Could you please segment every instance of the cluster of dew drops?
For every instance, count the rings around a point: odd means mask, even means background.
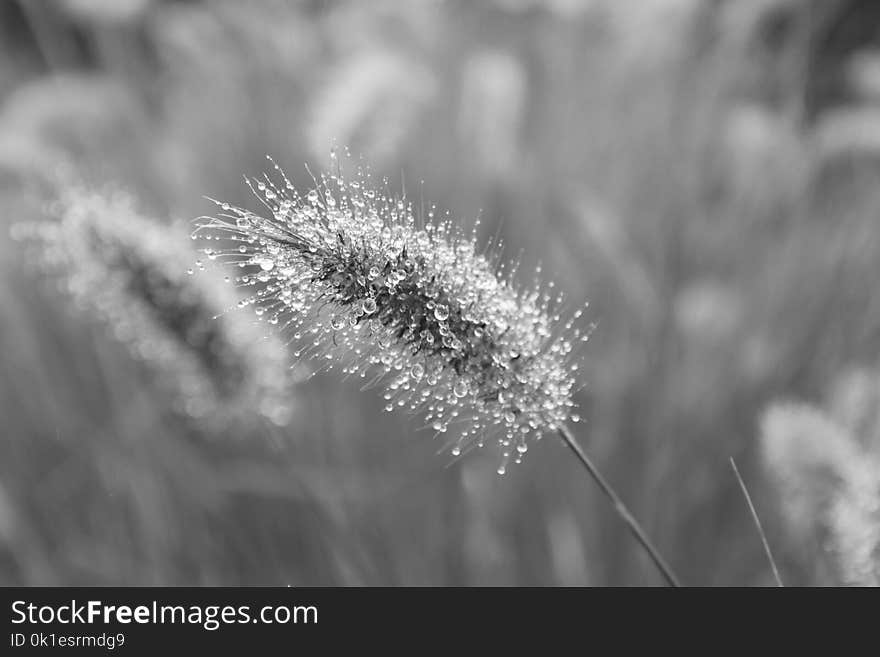
[[[519,291],[512,283],[515,269],[477,252],[476,231],[466,238],[448,217],[435,221],[435,206],[417,213],[412,203],[372,185],[369,172],[359,165],[353,178],[343,177],[335,150],[330,156],[336,171],[311,177],[315,185],[303,196],[270,158],[275,174],[245,180],[267,212],[257,213],[217,200],[218,214],[200,218],[191,237],[212,243],[201,250],[209,260],[244,271],[224,280],[250,291],[237,306],[252,306],[257,317],[287,339],[298,362],[312,361],[312,374],[333,369],[336,363],[346,376],[365,379],[364,389],[385,381],[385,410],[403,409],[424,413],[427,429],[454,436],[447,446],[455,457],[472,447],[483,447],[487,436],[496,435],[503,456],[497,472],[504,474],[511,458],[520,463],[532,440],[568,421],[579,422],[572,399],[578,366],[573,345],[588,339],[594,325],[582,330],[575,325],[584,310],[578,309],[563,324],[559,309],[563,302],[550,283],[542,287],[539,269],[533,290]],[[195,269],[203,270],[206,264],[199,259]]]

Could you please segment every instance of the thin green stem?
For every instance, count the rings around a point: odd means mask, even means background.
[[[666,562],[652,543],[640,525],[608,482],[596,467],[578,443],[567,426],[563,425],[557,430],[562,439],[574,453],[604,494],[611,502],[615,511],[648,554],[670,587],[681,587],[680,582]]]

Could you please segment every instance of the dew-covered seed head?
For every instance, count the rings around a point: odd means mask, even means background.
[[[496,435],[504,454],[523,454],[528,441],[556,428],[571,417],[575,382],[570,368],[577,343],[587,337],[570,321],[563,325],[558,316],[559,297],[538,283],[525,291],[500,274],[496,261],[479,250],[475,240],[449,222],[423,222],[410,202],[381,190],[361,166],[350,179],[337,172],[314,178],[314,186],[302,195],[274,162],[274,174],[247,181],[266,209],[260,214],[220,202],[218,215],[199,219],[194,235],[211,240],[218,260],[245,271],[235,278],[239,286],[251,289],[247,304],[277,319],[276,330],[295,339],[297,357],[325,368],[327,360],[341,362],[343,373],[370,380],[385,378],[387,407],[422,412],[433,431],[452,434],[451,450],[456,455],[472,444],[482,444],[486,435]]]

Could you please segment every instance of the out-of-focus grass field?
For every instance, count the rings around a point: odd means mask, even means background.
[[[819,404],[852,368],[877,371],[880,324],[880,14],[874,3],[849,0],[515,0],[317,1],[3,0],[0,17],[0,585],[92,584],[435,585],[624,585],[660,583],[654,570],[562,445],[545,439],[502,478],[492,449],[452,461],[416,418],[382,412],[381,396],[330,374],[299,386],[291,427],[207,435],[172,414],[145,367],[31,269],[21,246],[7,237],[12,223],[41,217],[52,171],[67,161],[86,181],[117,183],[136,195],[145,212],[183,225],[212,209],[203,195],[253,206],[240,175],[262,171],[268,153],[302,182],[305,161],[321,169],[334,142],[369,160],[376,171],[468,221],[480,215],[483,235],[501,234],[512,258],[522,251],[523,281],[538,264],[573,301],[590,300],[590,319],[600,323],[585,351],[580,438],[686,583],[701,585],[771,584],[771,572],[728,460],[734,456],[752,493],[787,584],[835,583],[814,552],[787,529],[779,496],[759,458],[759,418],[769,403],[788,398]]]

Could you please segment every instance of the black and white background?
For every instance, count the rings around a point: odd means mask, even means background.
[[[257,393],[238,384],[275,375],[246,353],[243,373],[222,354],[194,371],[182,355],[205,339],[184,311],[159,318],[182,337],[173,350],[132,301],[106,296],[119,266],[104,249],[74,252],[72,264],[33,247],[27,228],[80,207],[70,179],[116,222],[115,199],[124,194],[123,243],[144,244],[153,233],[167,236],[169,263],[200,257],[186,237],[195,217],[214,211],[206,196],[255,207],[241,176],[263,171],[268,153],[304,187],[335,145],[363,157],[398,190],[448,211],[485,241],[498,234],[528,283],[537,266],[598,325],[583,350],[577,436],[685,584],[703,586],[774,586],[774,574],[729,459],[739,466],[785,586],[880,584],[880,17],[875,0],[0,0],[0,586],[643,586],[663,584],[655,569],[566,448],[547,438],[499,477],[497,452],[486,448],[454,459],[417,417],[384,412],[381,394],[332,373]]]

